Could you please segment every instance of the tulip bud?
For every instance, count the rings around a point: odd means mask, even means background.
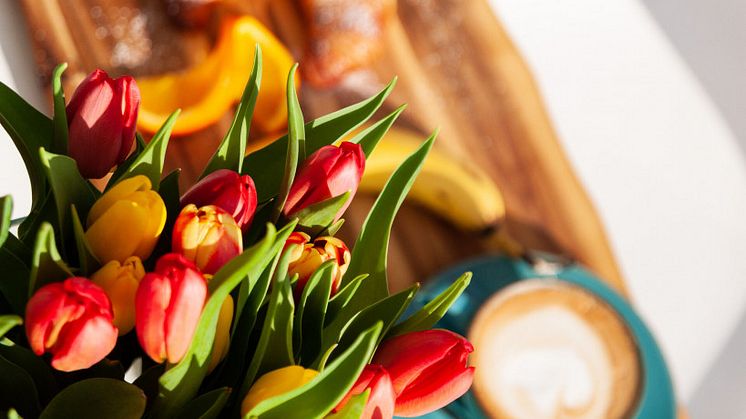
[[[229,295],[224,301],[221,307],[216,328],[216,334],[214,340],[211,356],[208,368],[208,373],[213,371],[217,366],[228,354],[230,341],[230,333],[234,310],[234,305],[233,298]]]
[[[335,217],[335,221],[339,219],[351,201],[359,185],[365,166],[365,156],[360,145],[348,142],[342,142],[339,147],[331,145],[322,147],[305,160],[299,170],[292,185],[283,210],[285,216],[290,217],[298,211],[309,206],[343,194],[349,191],[351,195],[346,203],[338,212]]]
[[[232,215],[236,223],[243,231],[247,230],[251,223],[257,206],[257,196],[255,186],[251,177],[247,175],[240,175],[232,170],[220,169],[208,175],[187,191],[181,198],[181,205],[193,204],[198,207],[213,205],[223,209]]]
[[[79,171],[85,178],[102,178],[115,166],[125,160],[133,146],[140,96],[135,80],[130,75],[114,79],[110,78],[103,70],[98,69],[91,73],[76,89],[66,109],[69,132],[68,153],[77,163]]]
[[[227,262],[242,252],[242,232],[230,214],[221,208],[213,205],[204,206],[198,209],[195,205],[189,204],[182,210],[175,222],[172,238],[172,251],[183,255],[188,259],[194,262],[201,271],[207,274],[214,274]]]
[[[288,270],[290,275],[298,274],[298,280],[296,286],[296,293],[300,294],[308,280],[317,268],[324,262],[328,260],[334,260],[337,262],[332,273],[333,279],[331,291],[332,296],[336,293],[341,283],[342,278],[348,267],[351,259],[351,255],[349,250],[345,244],[339,238],[328,236],[320,237],[316,238],[313,242],[309,242],[310,236],[302,232],[293,232],[286,241],[285,248],[293,244],[300,245],[295,248],[294,254],[291,259]]]
[[[396,416],[407,417],[419,416],[442,408],[465,393],[472,384],[474,368],[467,366],[467,359],[474,347],[463,337],[447,330],[435,329],[399,335],[385,341],[378,349],[372,362],[381,365],[390,373],[394,389],[397,394],[395,412]]]
[[[146,176],[138,175],[119,182],[97,200],[92,207],[88,215],[86,237],[92,252],[100,262],[105,263],[114,260],[124,262],[129,256],[136,256],[143,260],[148,259],[164,227],[166,219],[166,207],[160,195],[151,189],[151,182]]]
[[[136,255],[128,258],[121,264],[115,260],[109,262],[92,275],[90,279],[104,290],[111,301],[113,312],[113,323],[119,330],[119,335],[124,335],[133,329],[135,324],[135,297],[138,286],[145,273],[141,260]]]
[[[61,282],[57,282],[46,285],[37,290],[27,303],[25,317],[26,334],[31,348],[36,355],[42,355],[45,351],[52,354],[51,366],[61,371],[73,371],[88,368],[100,361],[115,347],[118,333],[117,329],[112,323],[112,314],[111,305],[103,289],[86,278],[73,277]]]
[[[269,372],[260,377],[252,386],[242,402],[241,413],[242,418],[256,406],[263,401],[278,395],[286,393],[304,385],[312,380],[319,372],[311,369],[305,369],[300,366],[289,366],[274,370]]]
[[[335,412],[343,408],[351,397],[363,393],[365,390],[370,389],[370,393],[360,419],[375,419],[392,418],[394,414],[395,403],[396,397],[389,374],[381,365],[366,365],[358,379],[351,389],[334,410]]]
[[[161,257],[156,264],[155,271],[144,276],[137,291],[135,300],[136,320],[136,331],[141,347],[154,361],[160,363],[167,359],[171,363],[176,363],[184,356],[191,342],[202,312],[207,294],[207,287],[205,279],[194,264],[179,254],[170,253]]]

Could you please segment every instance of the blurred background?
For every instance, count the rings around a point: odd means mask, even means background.
[[[693,417],[746,417],[746,360],[746,175],[746,18],[746,3],[735,0],[618,0],[613,2],[516,0],[401,0],[371,23],[358,11],[343,16],[365,36],[348,42],[369,45],[372,52],[355,55],[334,31],[318,25],[331,17],[315,6],[343,7],[344,1],[256,2],[226,1],[234,12],[254,14],[284,43],[303,71],[301,98],[308,120],[380,90],[393,74],[401,77],[386,111],[404,102],[411,104],[397,126],[421,137],[439,125],[442,137],[437,146],[465,164],[479,167],[502,189],[509,212],[500,222],[523,245],[565,254],[587,265],[630,301],[655,335],[671,371],[677,398]],[[182,69],[206,59],[220,37],[214,17],[176,15],[181,24],[173,24],[174,4],[221,2],[135,1],[118,2],[139,5],[143,14],[131,6],[123,33],[102,33],[82,20],[119,14],[123,9],[95,8],[92,1],[32,1],[0,0],[0,79],[40,109],[48,109],[47,84],[51,62],[71,61],[67,82],[74,86],[93,64],[144,77]],[[419,204],[406,205],[395,227],[391,258],[393,288],[424,279],[457,262],[496,249],[495,242],[458,228]],[[23,165],[6,135],[0,132],[0,195],[14,194],[18,218],[28,212],[31,199]],[[201,150],[213,148],[226,121],[216,121],[212,126],[186,133],[171,150],[170,166],[198,170]],[[351,228],[360,224],[373,197],[364,197],[348,216]],[[325,45],[337,43],[346,59],[319,59]],[[129,36],[139,40],[141,49],[116,49],[116,42]],[[260,125],[252,140],[258,145],[276,132]],[[386,1],[369,1],[376,10],[384,10]],[[159,56],[157,51],[172,48],[177,52]]]

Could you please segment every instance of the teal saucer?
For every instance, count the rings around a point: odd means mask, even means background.
[[[473,318],[482,304],[503,287],[520,280],[534,278],[559,279],[581,287],[601,298],[624,320],[634,339],[639,350],[642,372],[640,396],[632,417],[647,419],[676,419],[675,399],[672,383],[667,366],[653,336],[640,318],[626,300],[588,271],[575,264],[565,266],[552,264],[551,272],[545,269],[537,270],[535,266],[521,259],[512,259],[501,256],[488,256],[472,260],[455,266],[435,276],[426,283],[409,308],[410,313],[428,303],[465,271],[474,272],[471,284],[436,327],[448,329],[466,336]],[[429,419],[443,419],[488,418],[481,409],[471,391],[441,410],[421,417]]]

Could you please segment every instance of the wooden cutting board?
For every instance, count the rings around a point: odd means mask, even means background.
[[[395,75],[400,76],[397,87],[385,106],[390,110],[404,102],[410,104],[399,123],[425,134],[439,126],[441,134],[436,146],[487,171],[504,192],[508,211],[506,223],[509,234],[528,247],[566,254],[585,264],[623,294],[626,290],[598,217],[562,151],[535,84],[526,65],[485,0],[399,0],[397,14],[385,27],[386,57],[332,90],[314,90],[305,85],[300,95],[306,118],[313,118],[353,102],[376,91]],[[208,52],[213,40],[208,34],[180,29],[166,15],[165,2],[128,0],[23,0],[41,81],[47,86],[55,63],[67,61],[70,65],[65,82],[68,93],[90,71],[98,66],[114,74],[146,75],[183,68],[199,61]],[[495,250],[494,240],[459,231],[419,206],[406,204],[394,224],[389,264],[393,290],[422,279],[462,259]],[[225,131],[230,117],[198,134],[172,140],[166,169],[182,167],[184,187],[194,181]],[[291,38],[299,36],[286,21],[298,10],[290,0],[244,2],[243,9],[253,13],[289,44],[296,57],[301,57]],[[374,197],[360,195],[349,211],[342,234],[352,242]]]

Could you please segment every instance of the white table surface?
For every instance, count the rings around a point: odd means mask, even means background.
[[[686,404],[729,338],[746,306],[746,161],[728,128],[706,94],[673,49],[638,0],[603,2],[592,0],[490,0],[532,68],[567,153],[605,223],[612,244],[628,282],[636,306],[655,333],[670,364],[679,395]],[[18,5],[14,0],[0,0],[0,80],[21,92],[29,101],[42,107],[45,102],[36,83],[28,39]],[[30,207],[30,191],[22,163],[5,132],[0,132],[0,195],[14,194],[16,205],[15,216],[22,216]]]

